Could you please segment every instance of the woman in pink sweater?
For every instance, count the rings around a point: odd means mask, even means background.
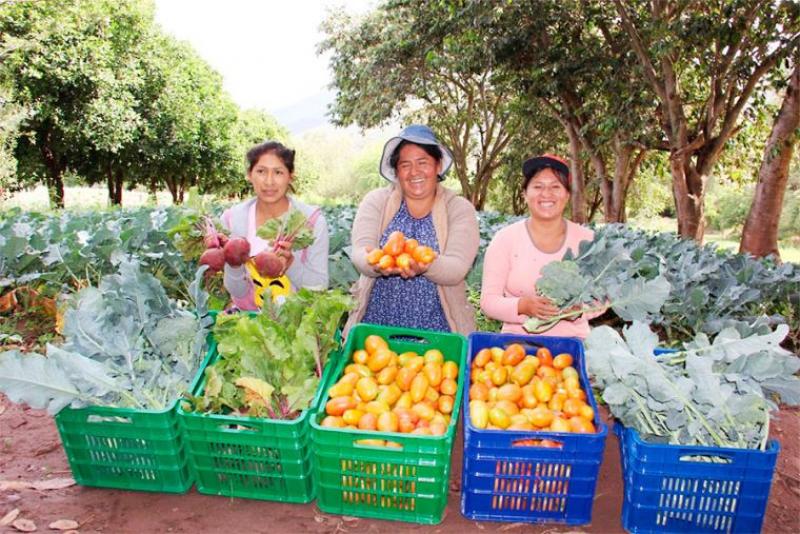
[[[547,154],[527,160],[523,165],[523,194],[529,209],[530,217],[505,227],[494,236],[485,253],[482,280],[481,308],[485,315],[503,322],[502,332],[527,334],[522,325],[530,316],[546,319],[559,313],[558,308],[548,299],[537,294],[535,285],[544,266],[553,261],[561,260],[568,249],[577,253],[580,241],[593,240],[593,231],[565,219],[563,215],[570,197],[569,167],[563,159],[557,156]],[[585,338],[589,331],[587,317],[583,316],[574,321],[562,320],[543,335]]]

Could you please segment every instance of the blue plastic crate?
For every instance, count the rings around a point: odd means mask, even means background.
[[[748,533],[760,532],[768,500],[771,483],[780,445],[774,440],[769,441],[766,451],[730,448],[654,444],[643,442],[636,430],[616,424],[614,430],[619,439],[623,469],[624,491],[622,518],[623,528],[632,533],[669,532]]]
[[[480,349],[496,346],[504,347],[512,343],[521,343],[531,355],[540,347],[546,347],[554,354],[565,352],[572,354],[574,359],[573,365],[579,372],[581,385],[587,394],[587,400],[594,409],[597,434],[580,434],[540,431],[479,430],[472,426],[470,422],[468,394],[464,399],[464,444],[461,511],[465,517],[476,520],[542,523],[586,524],[590,522],[596,484],[608,429],[597,415],[597,409],[585,370],[583,344],[578,338],[477,333],[469,335],[469,369],[473,358]],[[516,445],[520,440],[551,440],[562,445],[559,449]]]

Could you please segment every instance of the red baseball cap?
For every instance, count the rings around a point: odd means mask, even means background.
[[[559,179],[564,187],[569,191],[571,190],[569,176],[570,178],[569,166],[566,160],[554,154],[546,153],[543,155],[531,158],[525,161],[522,166],[522,171],[525,178],[523,189],[527,187],[529,181],[538,171],[544,168],[550,168],[560,172]]]

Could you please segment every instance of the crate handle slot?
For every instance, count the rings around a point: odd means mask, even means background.
[[[222,423],[218,425],[218,429],[229,432],[258,432],[260,429],[239,423]]]
[[[103,423],[108,422],[117,423],[132,424],[133,422],[130,417],[118,416],[105,416],[92,414],[87,417],[87,423]]]
[[[393,444],[391,445],[387,445],[387,440],[379,439],[357,439],[353,441],[353,446],[361,448],[378,448],[384,450],[389,449],[393,450],[402,451],[404,446],[400,443],[388,440]]]
[[[680,456],[678,461],[685,462],[717,463],[728,464],[733,463],[733,459],[729,456],[717,454],[699,454],[695,452],[687,452],[687,453]]]
[[[429,340],[423,337],[411,334],[393,334],[389,336],[389,340],[398,342],[413,343],[422,344],[427,345],[431,343]]]
[[[563,442],[547,439],[535,439],[525,438],[523,439],[517,439],[512,441],[512,447],[533,447],[550,448],[563,449]]]

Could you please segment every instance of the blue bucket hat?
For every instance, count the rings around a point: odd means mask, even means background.
[[[395,170],[390,163],[391,156],[398,145],[404,140],[410,142],[421,145],[434,145],[439,147],[442,152],[442,171],[439,175],[439,181],[442,181],[452,164],[453,160],[452,154],[446,146],[439,142],[431,129],[425,125],[415,124],[409,126],[404,129],[396,136],[392,138],[385,144],[380,162],[379,171],[382,176],[391,182],[397,182]]]

